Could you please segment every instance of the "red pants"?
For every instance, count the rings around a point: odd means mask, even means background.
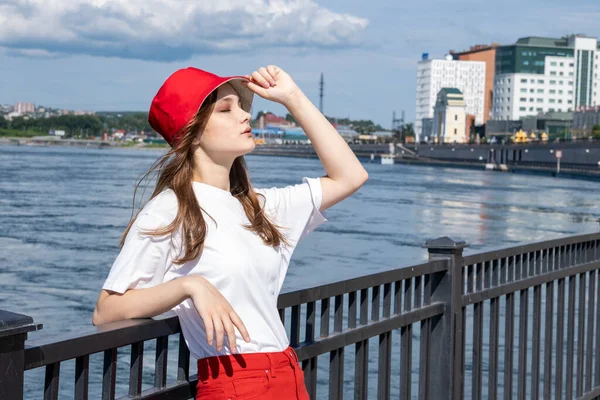
[[[284,352],[272,352],[237,354],[226,356],[210,357],[198,360],[198,382],[196,400],[249,399],[260,399],[285,400],[289,399],[306,400],[310,399],[304,383],[304,375],[296,354],[292,348],[288,347]]]

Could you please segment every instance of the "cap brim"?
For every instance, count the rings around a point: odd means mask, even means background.
[[[233,77],[229,79],[223,83],[229,83],[234,89],[237,93],[240,99],[242,108],[247,112],[250,113],[253,100],[254,94],[248,87],[242,84],[242,81],[249,81],[245,78],[241,77]]]

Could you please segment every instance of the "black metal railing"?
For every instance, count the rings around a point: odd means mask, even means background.
[[[600,305],[600,232],[553,240],[478,254],[463,256],[464,243],[442,238],[426,242],[430,260],[425,263],[281,294],[278,304],[281,319],[302,363],[310,398],[387,398],[456,399],[470,398],[509,399],[565,398],[590,399],[600,396]],[[89,329],[74,336],[26,340],[28,333],[42,328],[27,316],[0,311],[0,399],[24,399],[24,372],[45,368],[44,399],[59,399],[64,390],[70,390],[74,399],[96,398],[101,394],[102,399],[187,399],[195,397],[197,377],[190,374],[191,359],[176,317],[123,321]],[[91,395],[90,368],[96,367],[89,357],[102,355],[101,386]],[[74,379],[69,386],[61,382],[61,366],[74,361]],[[144,350],[153,349],[151,375],[144,368]]]

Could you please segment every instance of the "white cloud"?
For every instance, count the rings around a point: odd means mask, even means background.
[[[184,60],[196,54],[226,53],[257,50],[267,47],[334,48],[358,46],[368,23],[366,19],[346,14],[336,13],[309,0],[222,0],[218,1],[146,0],[0,0],[0,47],[14,54],[48,57],[65,54],[80,54],[164,61]]]

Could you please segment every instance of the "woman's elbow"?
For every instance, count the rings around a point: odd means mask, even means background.
[[[95,326],[102,325],[103,322],[99,312],[98,308],[97,306],[94,310],[92,317],[92,324]]]
[[[364,170],[355,177],[355,178],[353,190],[357,190],[364,185],[367,181],[369,177],[368,173],[367,171],[363,169]]]

